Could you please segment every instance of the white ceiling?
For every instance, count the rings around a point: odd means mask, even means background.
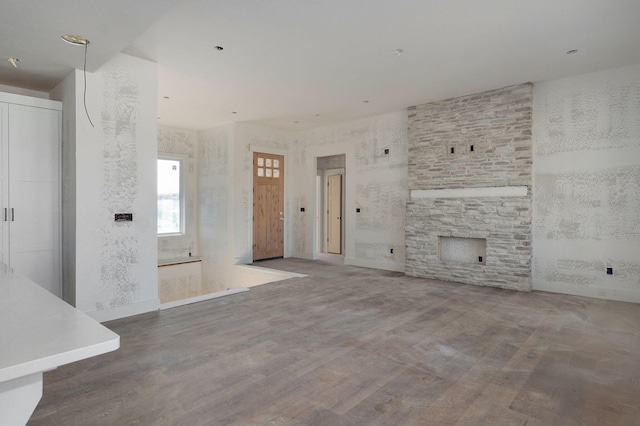
[[[67,45],[58,39],[61,33],[80,34],[90,39],[88,71],[95,70],[119,51],[159,63],[159,124],[199,130],[234,121],[250,121],[284,129],[303,129],[403,109],[409,106],[525,82],[537,82],[640,62],[640,1],[636,0],[329,0],[317,1],[283,0],[188,1],[172,0],[35,0],[3,1],[0,23],[0,83],[48,92],[73,68],[82,68],[83,49]],[[23,60],[16,71],[5,59],[12,55]],[[398,47],[405,51],[400,57],[393,53]],[[570,49],[579,49],[576,55],[565,54]]]

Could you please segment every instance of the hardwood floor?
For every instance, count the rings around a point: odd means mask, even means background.
[[[121,350],[45,373],[44,395],[29,425],[410,425],[640,425],[640,305],[546,293],[524,293],[411,278],[398,273],[294,259],[260,262],[261,266],[304,273],[309,276],[254,287],[248,292],[104,324],[121,335]]]

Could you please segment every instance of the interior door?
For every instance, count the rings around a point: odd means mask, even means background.
[[[338,174],[328,176],[328,197],[327,240],[327,252],[335,254],[341,254],[341,249],[342,243],[341,239],[342,229],[342,175]]]
[[[272,258],[283,257],[284,251],[284,156],[271,154],[254,152],[253,161],[253,261]]]

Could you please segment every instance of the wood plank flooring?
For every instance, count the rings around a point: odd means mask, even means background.
[[[261,261],[260,266],[304,273],[310,276],[253,287],[249,292],[105,323],[121,336],[121,350],[45,373],[44,395],[29,424],[46,425],[484,425],[640,425],[640,305],[546,293],[524,293],[412,278],[397,273],[295,259]]]

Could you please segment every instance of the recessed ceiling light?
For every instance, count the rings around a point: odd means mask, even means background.
[[[577,49],[573,49],[568,51],[567,50],[566,54],[574,54],[578,53],[578,50]]]
[[[402,48],[398,48],[393,51],[394,55],[399,56],[403,54],[404,50]]]
[[[15,68],[17,68],[17,63],[22,61],[18,58],[15,58],[11,57],[6,60]]]
[[[369,100],[364,100],[363,103],[369,103]]]
[[[296,124],[300,122],[297,120],[295,120],[294,123],[296,123]]]
[[[168,96],[163,96],[164,99],[170,99],[170,97]]]
[[[232,114],[237,114],[237,112],[236,111],[232,111]]]
[[[84,46],[88,44],[89,44],[89,40],[82,36],[66,34],[63,34],[61,37],[64,41],[70,44],[78,46]]]
[[[219,51],[221,51],[225,49],[221,46],[215,46],[215,48]]]

